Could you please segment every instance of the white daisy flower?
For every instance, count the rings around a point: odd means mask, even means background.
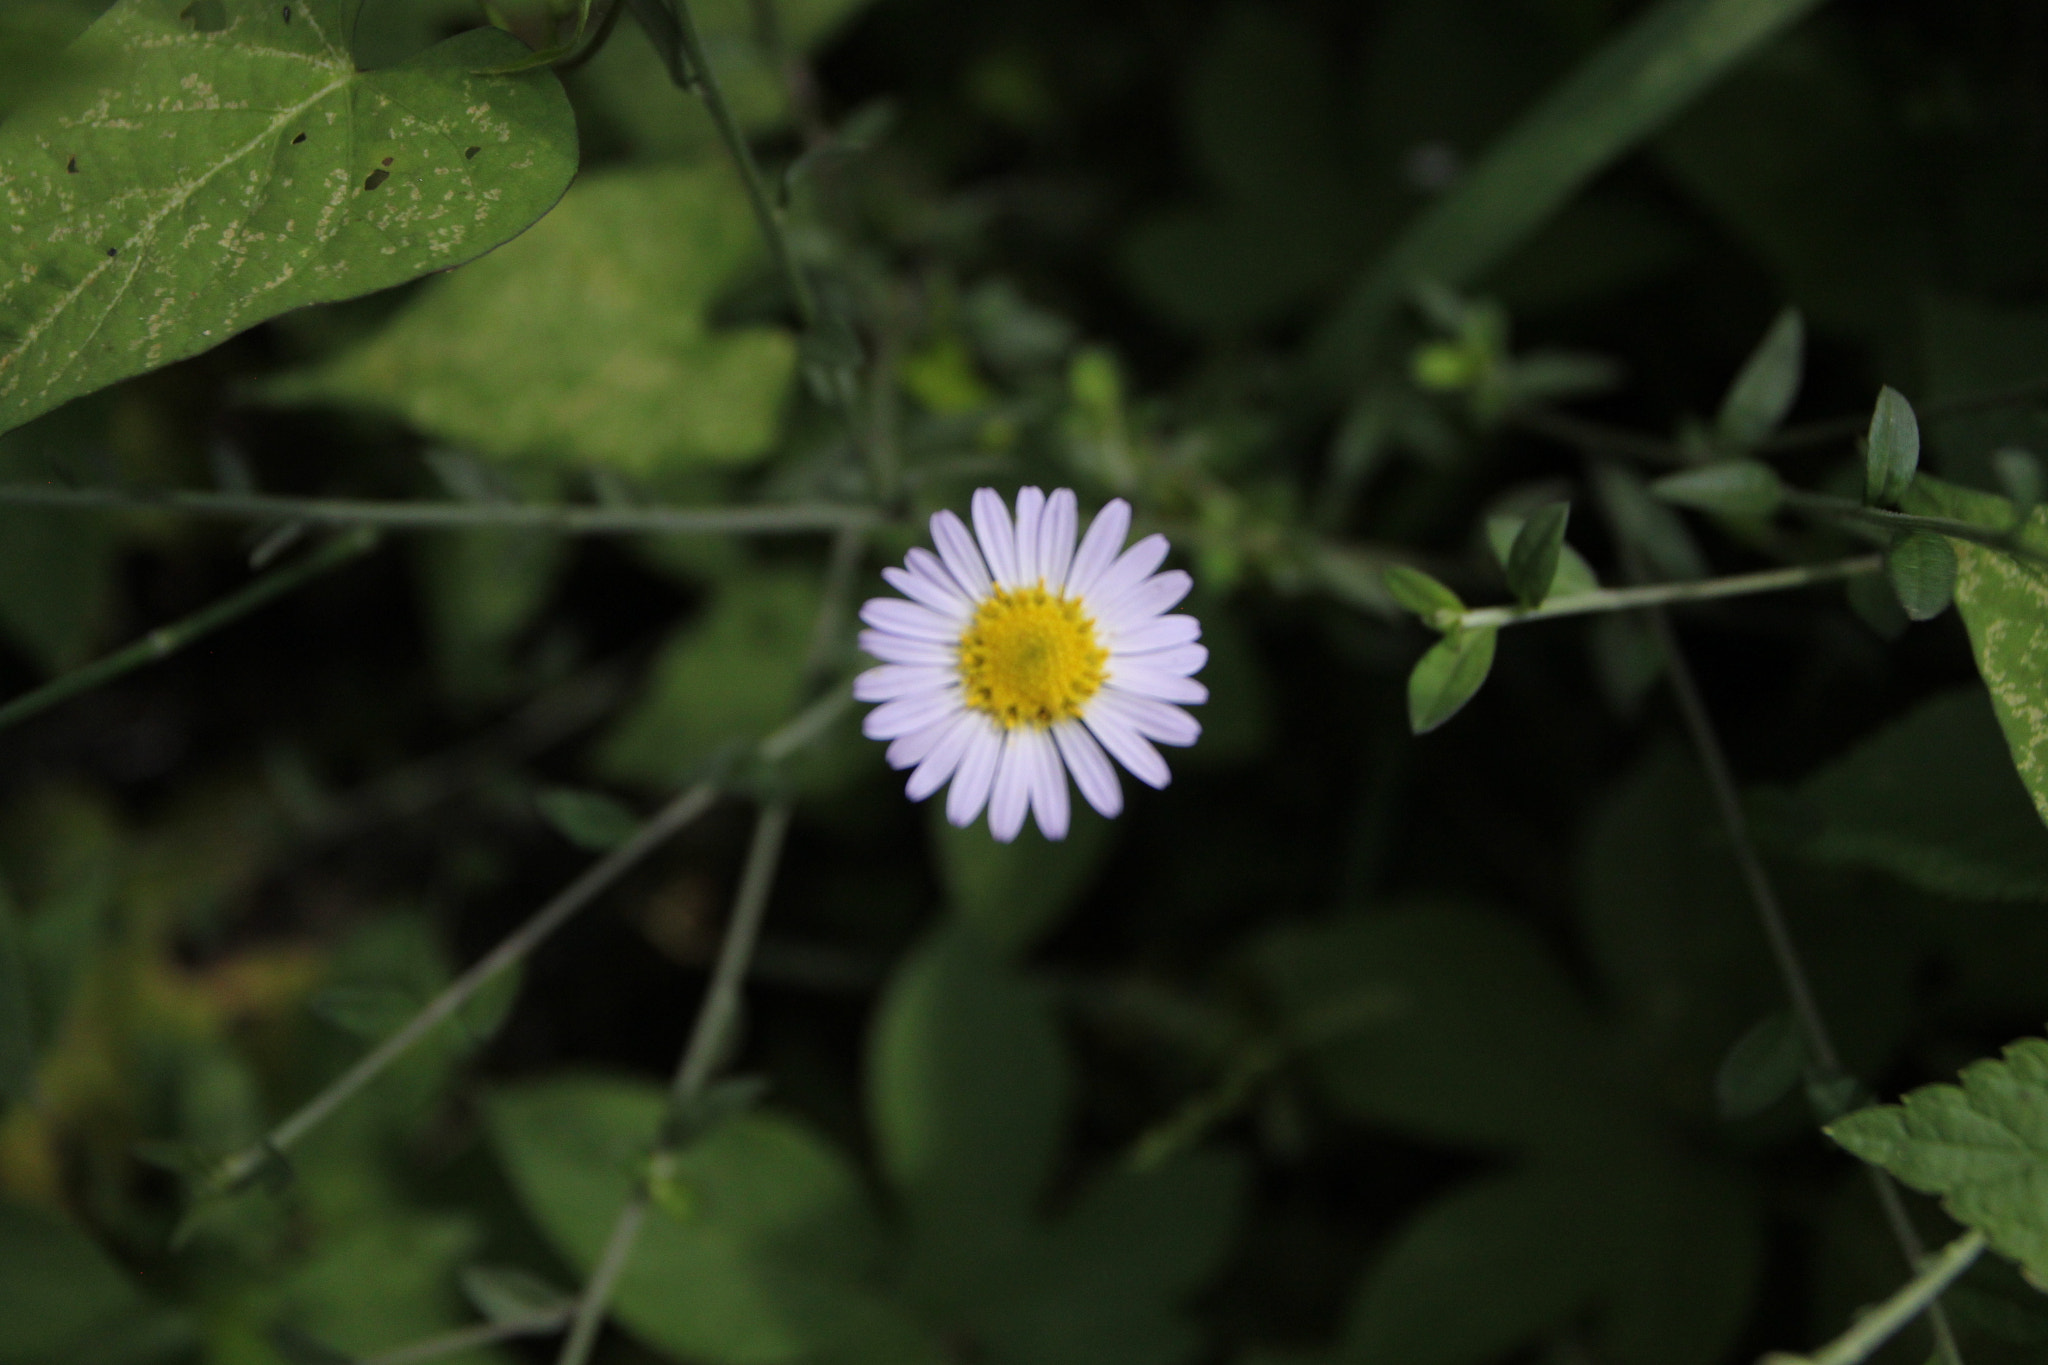
[[[1192,677],[1208,660],[1195,617],[1168,613],[1193,586],[1185,571],[1155,572],[1167,554],[1167,539],[1154,533],[1124,550],[1132,510],[1121,498],[1107,503],[1077,544],[1077,502],[1072,490],[1025,487],[1017,495],[1015,519],[994,489],[980,488],[972,499],[974,534],[950,511],[938,512],[929,523],[938,553],[912,548],[903,567],[883,570],[884,579],[904,596],[873,598],[862,606],[861,648],[882,663],[855,679],[854,696],[878,704],[864,719],[865,734],[888,743],[887,762],[910,773],[906,793],[921,801],[951,781],[945,812],[955,826],[971,825],[986,804],[992,837],[1006,843],[1019,834],[1029,808],[1047,839],[1062,839],[1069,829],[1068,773],[1096,811],[1113,818],[1123,807],[1119,782],[1105,752],[1146,785],[1163,789],[1171,774],[1153,742],[1184,747],[1198,739],[1200,726],[1181,706],[1207,701],[1207,689]]]

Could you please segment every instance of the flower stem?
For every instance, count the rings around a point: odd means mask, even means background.
[[[789,824],[790,804],[779,801],[764,807],[757,818],[745,868],[711,978],[672,1082],[664,1131],[652,1156],[658,1158],[675,1147],[680,1118],[703,1091],[728,1054],[740,1015],[741,989],[757,945]],[[574,1319],[556,1365],[586,1365],[613,1292],[627,1265],[650,1206],[644,1178],[622,1206],[598,1261],[578,1301]]]
[[[127,646],[0,706],[0,728],[4,728],[148,664],[159,661],[313,579],[367,552],[376,544],[375,532],[363,530],[336,538],[292,565],[278,569],[181,621],[154,630]]]
[[[876,512],[864,507],[822,504],[729,508],[622,507],[310,498],[189,490],[143,490],[0,484],[0,505],[19,505],[171,511],[225,520],[290,522],[399,530],[459,529],[481,527],[583,535],[635,533],[690,534],[793,534],[864,527],[878,520]]]
[[[1457,623],[1464,628],[1500,627],[1544,619],[1601,612],[1643,609],[1696,601],[1777,591],[1850,578],[1882,570],[1882,556],[1871,554],[1822,564],[1798,566],[1707,580],[1606,589],[1553,598],[1536,607],[1493,607],[1467,610]]]
[[[1861,1315],[1847,1332],[1808,1357],[1784,1352],[1768,1354],[1760,1365],[1856,1365],[1870,1357],[1918,1314],[1938,1308],[1937,1297],[1968,1269],[1987,1247],[1983,1233],[1973,1230],[1949,1244],[1922,1264],[1917,1275],[1893,1295]]]

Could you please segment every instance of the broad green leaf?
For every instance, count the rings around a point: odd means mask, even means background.
[[[731,1120],[677,1154],[666,1178],[695,1199],[672,1198],[649,1214],[614,1298],[616,1313],[627,1329],[657,1350],[721,1365],[775,1365],[810,1361],[870,1364],[936,1362],[936,1348],[880,1291],[886,1247],[858,1174],[842,1155],[798,1123],[756,1112]],[[655,1084],[575,1075],[499,1090],[484,1110],[493,1145],[520,1201],[577,1274],[589,1273],[645,1163],[667,1102]]]
[[[360,295],[469,261],[527,227],[561,196],[577,163],[574,121],[559,83],[545,70],[498,77],[474,74],[523,52],[517,41],[490,29],[463,34],[394,69],[357,72],[347,46],[356,0],[220,0],[221,26],[204,32],[175,0],[120,0],[76,45],[81,58],[105,69],[88,90],[32,105],[0,126],[0,431],[14,427],[68,399],[207,349],[238,331],[292,308]]]
[[[1651,486],[1651,493],[1666,502],[1724,516],[1743,518],[1761,518],[1773,515],[1782,503],[1785,489],[1774,468],[1753,459],[1720,462],[1658,478]]]
[[[600,792],[562,788],[549,788],[536,795],[535,802],[542,815],[557,832],[577,847],[592,851],[606,851],[625,843],[639,827],[640,821],[629,808],[615,798]]]
[[[1961,1223],[1984,1232],[1992,1247],[2019,1262],[2036,1281],[2048,1280],[2048,1041],[2027,1037],[2008,1046],[2000,1060],[1981,1060],[1963,1068],[1957,1085],[1935,1084],[1907,1093],[1898,1105],[1881,1105],[1846,1116],[1827,1127],[1828,1134],[1856,1156],[1885,1169],[1909,1187],[1941,1197],[1944,1208]]]
[[[1796,1019],[1786,1010],[1767,1015],[1739,1039],[1724,1058],[1715,1078],[1716,1105],[1723,1119],[1744,1119],[1763,1112],[1796,1089],[1807,1067],[1807,1048]]]
[[[84,87],[93,73],[92,63],[81,59],[72,43],[90,21],[90,14],[77,5],[50,0],[15,0],[0,11],[0,120],[31,100],[53,97],[66,90]]]
[[[1602,169],[1637,145],[1744,57],[1816,6],[1819,0],[1660,0],[1520,119],[1452,189],[1416,218],[1358,282],[1317,344],[1334,373],[1349,375],[1416,280],[1429,279],[1456,288],[1474,281],[1533,233]]]
[[[1498,629],[1487,627],[1473,630],[1455,629],[1428,650],[1411,672],[1408,684],[1408,706],[1411,731],[1420,736],[1446,723],[1474,696],[1490,674]]]
[[[86,1357],[96,1338],[106,1336],[145,1313],[148,1306],[133,1281],[79,1229],[52,1213],[0,1202],[0,1365],[37,1365]]]
[[[30,995],[31,975],[25,934],[10,893],[0,885],[0,1114],[4,1114],[12,1103],[27,1097],[33,1082],[36,1048],[35,1016]]]
[[[1584,557],[1569,544],[1560,544],[1558,564],[1550,587],[1551,596],[1568,596],[1595,591],[1600,587],[1598,577]],[[1527,520],[1519,514],[1505,513],[1488,517],[1485,528],[1488,544],[1505,574],[1511,551]]]
[[[1346,1014],[1359,1016],[1355,1026],[1310,1047],[1316,1074],[1339,1107],[1360,1118],[1454,1143],[1495,1148],[1570,1148],[1617,1122],[1601,1043],[1588,1010],[1541,940],[1525,926],[1497,913],[1434,907],[1349,916],[1274,934],[1256,947],[1253,961],[1291,1035],[1303,1042],[1338,1031]]]
[[[1395,564],[1382,569],[1382,580],[1388,592],[1400,606],[1414,613],[1433,629],[1446,630],[1464,610],[1464,604],[1450,588],[1422,570],[1407,565]]]
[[[1552,592],[1558,573],[1570,509],[1569,502],[1553,502],[1533,511],[1516,534],[1504,566],[1510,589],[1524,606],[1538,607]]]
[[[943,811],[934,804],[927,824],[937,867],[952,910],[1000,948],[1014,953],[1028,947],[1052,928],[1091,887],[1114,843],[1115,825],[1078,810],[1066,840],[1046,841],[1032,825],[1010,844],[998,844],[981,831],[959,829],[943,818]]]
[[[1803,376],[1805,333],[1803,317],[1796,308],[1787,308],[1778,315],[1753,353],[1748,357],[1726,394],[1716,417],[1715,434],[1724,445],[1737,450],[1751,448],[1776,429],[1789,411],[1798,394]]]
[[[783,331],[759,327],[718,329],[709,322],[710,306],[760,252],[757,230],[732,172],[715,163],[693,168],[652,167],[585,176],[535,229],[475,265],[429,285],[383,331],[309,370],[282,377],[265,391],[274,402],[340,402],[393,413],[437,438],[483,455],[602,465],[640,476],[697,464],[749,463],[771,448],[795,358],[794,343]]]
[[[1947,537],[1915,530],[1902,536],[1888,548],[1885,558],[1885,572],[1899,603],[1909,620],[1920,621],[1932,619],[1947,610],[1953,599],[1958,570],[1957,554]]]
[[[675,782],[729,743],[759,738],[794,713],[817,605],[817,587],[809,577],[786,571],[759,570],[722,581],[701,617],[671,635],[655,662],[645,691],[600,743],[599,762],[606,775],[625,781],[664,785]]]
[[[1887,385],[1882,388],[1876,402],[1867,433],[1865,499],[1872,505],[1890,506],[1898,503],[1912,483],[1919,464],[1920,434],[1917,419],[1909,402],[1897,391]]]
[[[2020,534],[2020,545],[2036,558],[2023,559],[1968,542],[1954,542],[1958,563],[1955,599],[1968,631],[1978,670],[1990,692],[2017,769],[2044,820],[2048,820],[2048,700],[2041,681],[2048,676],[2048,563],[2048,509],[2036,508]],[[2005,500],[1922,476],[1915,481],[1904,505],[1907,511],[1954,517],[2003,532],[2013,527],[2013,511]]]

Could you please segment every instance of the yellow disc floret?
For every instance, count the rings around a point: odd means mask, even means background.
[[[1043,726],[1073,718],[1102,685],[1107,652],[1098,640],[1093,621],[1083,613],[1079,600],[1051,594],[1043,586],[1014,590],[998,587],[981,603],[960,640],[959,664],[967,705],[994,716],[1006,729],[1022,725]]]

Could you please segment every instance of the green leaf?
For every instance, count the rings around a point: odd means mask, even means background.
[[[2044,820],[2048,820],[2048,708],[2042,704],[2042,679],[2048,676],[2048,570],[2039,559],[2022,559],[1981,545],[1954,542],[1958,562],[1955,599],[1970,636],[1978,670],[1990,692],[2016,767]],[[2013,524],[2012,509],[2005,500],[1920,476],[1906,501],[1906,510],[1958,518],[2003,532]],[[2036,508],[2020,533],[2020,545],[2034,556],[2048,556],[2048,509]]]
[[[1749,449],[1772,433],[1787,415],[1802,384],[1805,337],[1804,318],[1796,308],[1787,308],[1778,315],[1753,353],[1749,357],[1727,391],[1715,420],[1715,434],[1723,445],[1733,449]]]
[[[1093,884],[1114,844],[1115,825],[1078,810],[1066,840],[1048,841],[1031,825],[1010,844],[998,844],[981,831],[955,828],[935,804],[927,825],[937,867],[953,911],[1008,953],[1022,951],[1052,929]]]
[[[762,1112],[734,1118],[677,1154],[669,1178],[696,1191],[685,1217],[659,1208],[648,1217],[613,1298],[617,1315],[627,1330],[658,1350],[693,1359],[758,1362],[936,1362],[936,1349],[880,1292],[885,1244],[858,1174],[840,1153],[797,1123]],[[499,1090],[484,1108],[490,1137],[519,1200],[579,1276],[593,1267],[646,1159],[668,1101],[658,1085],[574,1075]]]
[[[1901,536],[1886,551],[1885,566],[1888,579],[1906,616],[1913,621],[1930,620],[1946,610],[1953,600],[1958,571],[1957,554],[1946,536],[1914,530]]]
[[[1995,715],[1982,688],[1972,684],[1926,700],[1805,782],[1798,790],[1804,812],[1815,825],[1801,840],[1802,851],[1823,862],[1878,867],[1932,894],[1975,900],[2048,901],[2048,836],[2011,764]]]
[[[1396,564],[1382,569],[1382,582],[1399,605],[1419,616],[1425,624],[1439,630],[1447,630],[1464,611],[1464,604],[1451,589],[1432,576],[1411,566]]]
[[[493,1323],[521,1322],[566,1315],[575,1307],[575,1295],[518,1267],[481,1266],[465,1267],[460,1278],[465,1296],[487,1320]]]
[[[46,1362],[84,1358],[95,1338],[111,1335],[117,1324],[140,1317],[148,1308],[136,1285],[100,1248],[69,1222],[47,1212],[0,1201],[0,1363],[7,1365],[42,1365]]]
[[[1594,466],[1594,485],[1620,538],[1639,552],[1661,578],[1671,581],[1689,581],[1707,576],[1707,563],[1683,520],[1672,509],[1655,500],[1635,472],[1610,461]]]
[[[1337,1105],[1360,1118],[1444,1141],[1484,1147],[1565,1149],[1589,1140],[1615,1120],[1602,1047],[1589,1012],[1541,940],[1526,926],[1499,914],[1445,907],[1353,915],[1275,933],[1256,947],[1252,962],[1271,991],[1289,1035],[1307,1047],[1317,1075]],[[1347,1014],[1361,1016],[1355,1027],[1310,1045]],[[1391,1002],[1393,1013],[1362,1017],[1361,1005]]]
[[[601,792],[551,787],[536,794],[535,801],[542,815],[557,832],[576,847],[595,852],[608,851],[626,842],[639,827],[640,821],[628,807],[615,798]]]
[[[1735,1043],[1723,1060],[1715,1079],[1717,1108],[1723,1118],[1737,1121],[1763,1112],[1798,1087],[1807,1065],[1807,1048],[1796,1019],[1787,1011],[1777,1011],[1759,1021]]]
[[[1568,544],[1561,544],[1558,564],[1550,589],[1550,596],[1569,596],[1595,591],[1599,588],[1598,576],[1581,554]],[[1503,513],[1488,517],[1485,526],[1487,542],[1505,574],[1512,547],[1527,521],[1521,514]]]
[[[0,887],[0,1116],[12,1105],[29,1094],[34,1078],[36,1043],[35,1015],[30,996],[31,977],[27,943],[13,899],[4,887]]]
[[[1913,482],[1918,466],[1920,450],[1920,431],[1913,409],[1904,396],[1887,385],[1882,388],[1878,396],[1867,433],[1865,499],[1870,505],[1895,506]]]
[[[285,376],[264,390],[277,403],[338,402],[390,412],[439,439],[488,456],[600,465],[643,476],[704,463],[750,463],[770,450],[796,350],[787,333],[765,327],[714,329],[708,313],[719,296],[760,253],[758,233],[733,173],[713,162],[700,167],[649,167],[587,175],[535,229],[473,266],[432,284],[380,333],[312,369]]]
[[[1664,0],[1651,7],[1526,113],[1453,188],[1416,217],[1360,280],[1317,342],[1319,351],[1334,372],[1349,375],[1416,280],[1429,279],[1457,289],[1473,281],[1528,238],[1599,172],[1646,138],[1738,62],[1815,6],[1818,0]]]
[[[207,349],[238,331],[292,308],[356,296],[469,261],[526,228],[560,197],[576,167],[574,119],[557,80],[545,71],[493,78],[475,70],[520,55],[518,42],[490,29],[461,35],[396,68],[359,73],[346,46],[356,0],[221,0],[222,26],[204,32],[165,0],[120,0],[76,44],[81,60],[107,68],[91,89],[24,108],[0,128],[0,164],[9,168],[9,191],[0,205],[0,431],[14,427],[68,399]]]
[[[1839,1119],[1825,1131],[1851,1153],[1886,1170],[1909,1187],[1941,1198],[1944,1209],[1961,1223],[1983,1232],[1993,1248],[2019,1262],[2037,1282],[2048,1281],[2048,1041],[2028,1037],[2006,1047],[2002,1060],[1981,1060],[1963,1068],[1957,1085],[1935,1084],[1907,1093],[1899,1104],[1876,1106]]]
[[[1497,628],[1488,627],[1474,630],[1456,630],[1442,638],[1421,659],[1410,674],[1408,689],[1409,718],[1412,732],[1420,736],[1446,723],[1475,695],[1488,676],[1494,658]]]
[[[1505,569],[1510,589],[1522,604],[1529,607],[1539,606],[1551,594],[1558,572],[1570,510],[1569,502],[1552,502],[1532,512],[1517,533],[1508,553]]]
[[[663,785],[674,783],[730,742],[762,736],[792,713],[799,698],[802,668],[817,607],[817,586],[807,575],[764,569],[723,581],[701,617],[672,634],[653,665],[645,691],[601,742],[598,761],[603,772],[618,780]]]
[[[2024,522],[2048,494],[2048,478],[2044,473],[2040,460],[2029,451],[2013,447],[2004,447],[1993,453],[1993,469],[2004,492],[2014,506],[2016,520]]]
[[[1724,516],[1748,519],[1770,517],[1782,503],[1785,489],[1774,468],[1754,460],[1734,460],[1720,462],[1661,477],[1651,484],[1651,493],[1666,502]]]

